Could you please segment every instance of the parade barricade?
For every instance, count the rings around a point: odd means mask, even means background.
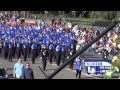
[[[112,62],[112,60],[85,60],[85,68],[86,74],[91,75],[89,74],[96,75],[103,75],[109,70],[110,70]]]

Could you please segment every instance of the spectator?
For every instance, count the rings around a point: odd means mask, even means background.
[[[30,67],[30,64],[28,62],[26,65],[26,68],[23,69],[22,78],[25,79],[34,79],[34,76],[33,71]]]
[[[23,65],[21,59],[19,59],[17,63],[14,65],[13,76],[14,78],[21,79],[22,77],[22,72],[24,68],[24,63]]]
[[[52,26],[53,26],[55,19],[54,17],[52,20]]]
[[[109,55],[108,49],[107,51],[104,46],[101,52],[102,53],[102,57],[103,59],[107,59]]]
[[[43,19],[41,23],[44,28],[45,25],[45,21]]]

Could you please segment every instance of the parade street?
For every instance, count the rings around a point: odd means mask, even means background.
[[[27,63],[28,61],[31,65],[32,70],[33,69],[35,79],[44,79],[45,77],[45,76],[39,68],[38,66],[42,67],[42,62],[39,58],[39,56],[36,60],[35,64],[32,64],[31,59],[32,58],[28,58]],[[75,70],[72,70],[68,68],[68,66],[64,69],[53,78],[54,79],[76,79],[75,74]],[[13,59],[13,62],[9,62],[9,61],[4,59],[0,59],[0,65],[5,66],[3,67],[7,68],[7,73],[9,77],[9,79],[13,79],[12,75],[13,71],[14,64],[17,62],[17,59]],[[49,64],[49,63],[48,61],[47,66],[45,73],[46,75],[50,75],[54,70],[58,68],[58,67],[55,62],[53,64]],[[84,58],[82,59],[89,59],[87,58],[92,59],[100,59],[101,57],[100,55],[96,55],[96,54],[93,55],[87,52],[84,53],[80,56]],[[81,78],[84,79],[100,79],[96,77],[87,76],[85,72],[83,70]],[[24,65],[26,62],[23,61]],[[85,55],[87,56],[84,56]]]

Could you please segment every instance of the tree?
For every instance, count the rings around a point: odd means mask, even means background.
[[[71,11],[72,16],[75,18],[76,16],[76,11]]]
[[[58,11],[51,11],[52,14],[56,16],[57,14],[58,16]]]

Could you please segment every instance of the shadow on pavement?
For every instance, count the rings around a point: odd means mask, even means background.
[[[7,70],[13,70],[13,68],[7,68]]]
[[[57,69],[46,69],[46,71],[50,71],[55,70]]]
[[[8,78],[10,79],[14,79],[13,74],[8,74]]]

